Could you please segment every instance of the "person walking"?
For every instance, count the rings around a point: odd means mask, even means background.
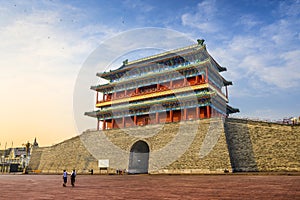
[[[76,172],[74,168],[71,174],[71,184],[73,188],[75,186],[75,182]]]
[[[66,187],[67,181],[67,174],[66,170],[63,170],[63,187]]]

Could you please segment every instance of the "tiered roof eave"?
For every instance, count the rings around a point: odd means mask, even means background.
[[[149,75],[148,75],[138,78],[137,77],[120,81],[116,82],[108,83],[100,85],[92,86],[91,85],[90,89],[101,92],[106,88],[114,87],[116,85],[122,83],[131,82],[134,78],[135,82],[137,79],[143,79],[148,78],[155,77],[159,74],[160,75],[169,73],[169,71],[164,71],[166,72],[153,73]],[[224,86],[232,85],[232,83],[231,81],[227,81],[224,77],[219,74],[220,77],[222,78]],[[208,59],[204,60],[197,64],[199,64],[203,63],[204,64],[210,60]],[[193,63],[191,66],[185,66],[182,68],[186,68],[193,67]],[[180,71],[180,69],[174,69],[174,70],[178,71],[176,70]],[[172,69],[171,71],[173,71]]]
[[[226,80],[224,77],[222,77],[224,85],[225,86],[233,85],[233,82],[231,81]]]
[[[123,62],[123,65],[117,69],[108,71],[109,72],[100,72],[96,73],[96,76],[108,80],[110,80],[110,76],[117,73],[121,72],[125,72],[130,70],[134,68],[138,68],[146,62],[146,63],[160,61],[160,60],[170,58],[174,56],[174,54],[178,54],[179,55],[185,53],[191,52],[196,49],[198,50],[202,49],[205,50],[209,57],[216,65],[220,73],[221,72],[228,70],[226,68],[219,65],[211,55],[207,52],[205,43],[201,45],[199,44],[195,44],[185,47],[176,49],[151,56],[150,56],[136,60],[129,62],[127,60]]]

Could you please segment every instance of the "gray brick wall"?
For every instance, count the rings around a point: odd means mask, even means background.
[[[31,160],[29,166],[32,169],[38,169],[45,173],[61,173],[64,168],[70,171],[75,168],[81,173],[88,173],[88,169],[94,169],[94,173],[100,173],[98,166],[98,160],[103,159],[109,159],[110,169],[107,171],[113,173],[117,169],[128,169],[130,150],[133,144],[140,140],[145,141],[149,146],[150,151],[149,164],[149,173],[223,173],[225,169],[236,171],[300,171],[299,139],[300,131],[300,127],[237,119],[226,119],[225,123],[219,118],[215,118],[175,123],[170,123],[162,125],[152,125],[141,127],[108,130],[104,131],[87,131],[80,135],[52,146],[33,149]]]
[[[259,171],[263,172],[282,171],[300,171],[300,126],[294,126],[271,123],[246,120],[234,119],[228,118],[225,126],[227,141],[228,143],[232,166],[234,171]]]

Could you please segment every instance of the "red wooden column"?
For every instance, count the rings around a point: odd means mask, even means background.
[[[106,120],[104,120],[103,123],[102,130],[106,130]]]
[[[159,82],[157,85],[157,88],[155,89],[159,90],[160,86]]]
[[[183,85],[186,86],[187,84],[187,79],[188,78],[184,77],[184,81]]]
[[[115,120],[113,119],[111,119],[111,128],[113,129],[115,125]]]
[[[199,75],[197,75],[196,78],[196,84],[200,83],[199,82]]]
[[[139,88],[136,88],[135,93],[138,94],[139,92]]]
[[[184,115],[183,119],[186,120],[187,120],[187,108],[184,108]]]
[[[200,119],[206,118],[205,117],[205,108],[203,107],[198,109],[200,109]]]
[[[210,106],[206,106],[207,119],[208,118],[210,118]]]
[[[173,122],[173,110],[170,110],[170,122]]]
[[[160,123],[159,122],[159,114],[160,113],[156,112],[156,124]]]
[[[98,103],[98,91],[96,91],[96,103]]]
[[[137,117],[138,116],[134,115],[134,125],[137,125]]]
[[[171,79],[170,84],[170,90],[173,86],[173,81]]]
[[[200,108],[198,107],[196,107],[196,119],[199,119],[200,115]]]
[[[204,75],[201,75],[201,83],[204,83],[205,82],[204,77]]]

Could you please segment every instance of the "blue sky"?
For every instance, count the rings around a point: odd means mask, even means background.
[[[50,145],[71,137],[77,135],[76,124],[73,117],[73,92],[77,76],[83,64],[87,58],[101,43],[118,34],[137,28],[151,27],[166,28],[180,32],[193,39],[204,38],[209,52],[217,60],[219,64],[227,68],[227,72],[221,73],[225,78],[232,81],[234,85],[229,87],[230,105],[239,108],[241,112],[233,116],[275,120],[287,117],[300,115],[300,66],[300,1],[267,1],[261,0],[257,1],[249,0],[227,1],[223,0],[215,1],[136,1],[132,0],[122,1],[58,1],[54,0],[44,1],[2,1],[0,3],[0,65],[1,69],[0,78],[1,103],[0,138],[1,143],[8,142],[15,141],[15,145],[20,144],[37,137],[41,145]]]

